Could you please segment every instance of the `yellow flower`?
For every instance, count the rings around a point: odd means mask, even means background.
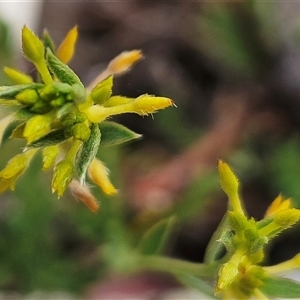
[[[42,170],[44,171],[48,170],[54,166],[55,162],[56,159],[59,153],[59,150],[57,145],[52,145],[54,146],[49,146],[44,148],[42,152],[43,158],[43,165]]]
[[[44,55],[45,55],[45,49],[43,44],[41,40],[26,26],[24,26],[22,30],[22,46],[23,52],[27,59],[33,63],[35,65],[39,72],[43,80],[46,84],[49,84],[53,82],[52,76],[51,75],[47,67]]]
[[[171,99],[164,97],[157,97],[149,95],[142,95],[137,98],[132,100],[127,98],[124,99],[124,104],[117,105],[108,107],[100,105],[93,105],[84,111],[86,115],[91,122],[98,123],[103,121],[109,117],[115,115],[126,113],[135,113],[141,115],[146,115],[154,113],[159,110],[164,109],[175,104]],[[122,102],[122,97],[118,97],[118,102]]]
[[[52,193],[57,192],[58,197],[61,197],[65,191],[72,179],[74,174],[73,175],[74,171],[73,163],[70,161],[66,159],[60,161],[54,168],[52,183]]]
[[[291,200],[290,198],[286,199],[285,200],[281,194],[279,194],[271,204],[267,210],[265,214],[265,218],[272,216],[278,212],[283,210],[291,208],[292,204],[291,205]]]
[[[60,45],[57,51],[57,56],[62,62],[66,64],[69,63],[73,56],[75,51],[75,46],[77,41],[78,35],[78,30],[77,26],[74,26],[67,34],[65,38]]]
[[[142,52],[139,50],[134,50],[130,51],[125,51],[120,54],[116,57],[109,63],[108,68],[112,75],[113,74],[120,74],[129,71],[132,66],[143,57]]]
[[[96,159],[94,159],[91,163],[88,169],[88,174],[92,181],[101,188],[104,193],[108,195],[113,195],[117,193],[117,191],[110,181],[108,175],[108,170],[100,160]]]
[[[52,117],[52,113],[47,113],[49,114],[40,115],[36,115],[28,120],[25,127],[23,134],[24,138],[26,138],[27,142],[30,143],[37,139],[42,137],[48,133],[50,132],[51,128]]]
[[[27,168],[31,160],[38,150],[36,149],[32,149],[17,155],[10,159],[6,166],[0,173],[0,191],[3,191],[10,187],[12,191],[18,178],[22,175]]]

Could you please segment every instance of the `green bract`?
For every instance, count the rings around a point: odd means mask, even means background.
[[[77,74],[66,64],[71,60],[74,53],[78,34],[77,26],[73,27],[67,34],[61,44],[57,48],[48,32],[44,31],[42,40],[37,36],[25,25],[22,32],[22,48],[25,58],[34,64],[39,74],[40,82],[34,82],[31,77],[18,70],[6,66],[5,73],[15,85],[0,87],[0,105],[12,106],[16,108],[14,114],[7,117],[0,122],[0,130],[1,138],[8,125],[13,124],[11,138],[20,138],[25,140],[24,152],[11,159],[5,168],[0,173],[0,190],[13,189],[16,181],[25,171],[31,159],[38,150],[42,148],[43,164],[43,170],[53,169],[52,189],[60,198],[69,185],[75,196],[88,206],[92,211],[96,211],[99,206],[85,185],[87,173],[92,178],[104,193],[113,194],[117,191],[109,181],[106,169],[96,157],[100,145],[115,145],[141,137],[120,124],[106,121],[109,117],[123,113],[151,114],[174,104],[171,99],[146,95],[141,98],[127,100],[128,98],[121,96],[112,96],[113,75],[127,72],[133,64],[143,57],[140,50],[135,50],[122,53],[110,62],[106,70],[101,74],[86,89]]]

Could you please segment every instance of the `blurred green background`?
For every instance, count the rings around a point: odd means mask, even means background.
[[[110,200],[94,188],[102,207],[98,214],[91,213],[68,194],[60,199],[51,194],[50,184],[51,174],[40,172],[41,159],[36,157],[28,171],[19,182],[15,192],[2,195],[0,200],[0,288],[4,293],[14,292],[25,294],[38,290],[49,291],[67,291],[76,296],[88,293],[89,286],[102,281],[112,274],[120,272],[126,274],[123,264],[127,251],[137,245],[144,232],[164,217],[176,216],[176,226],[165,248],[165,255],[201,262],[203,258],[205,247],[226,209],[226,199],[219,187],[216,171],[217,159],[225,159],[237,173],[243,185],[241,192],[250,214],[259,219],[273,199],[280,193],[292,198],[296,207],[300,209],[300,141],[299,137],[300,121],[300,34],[299,4],[290,2],[268,2],[252,1],[240,3],[226,3],[147,1],[113,2],[58,2],[45,1],[39,19],[39,33],[46,26],[58,44],[71,27],[78,23],[80,34],[77,53],[71,65],[86,84],[115,56],[125,50],[142,49],[146,58],[124,76],[116,79],[114,93],[129,96],[136,96],[145,93],[168,96],[173,99],[177,106],[147,118],[129,115],[116,120],[145,136],[142,140],[123,146],[99,149],[99,156],[111,171],[112,180],[121,193]],[[269,246],[269,255],[266,259],[267,264],[276,263],[289,258],[300,251],[299,226],[286,233]],[[0,26],[0,66],[11,66],[17,61],[9,38],[10,26],[2,22]],[[18,153],[22,144],[6,139],[1,148],[0,163],[2,168],[13,153]],[[32,72],[32,67],[21,62],[24,71]],[[10,84],[1,72],[1,83]]]

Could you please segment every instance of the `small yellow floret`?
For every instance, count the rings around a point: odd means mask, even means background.
[[[54,166],[56,159],[59,153],[59,150],[57,145],[55,145],[46,147],[42,150],[43,160],[43,165],[42,170],[44,171],[48,170]]]
[[[14,84],[23,84],[32,83],[33,81],[32,77],[18,70],[12,68],[6,67],[5,66],[3,70],[7,76],[12,80]]]
[[[44,60],[44,52],[45,54],[44,46],[41,40],[36,36],[34,32],[30,30],[27,26],[24,26],[22,30],[22,46],[23,52],[27,59],[34,63],[38,63],[42,60]]]
[[[51,187],[52,185],[52,193],[56,192],[59,198],[60,197],[61,197],[65,191],[72,179],[74,174],[73,175],[74,171],[73,163],[67,159],[60,161],[54,168],[53,177]]]
[[[219,271],[219,278],[216,287],[216,292],[222,291],[222,290],[226,289],[228,285],[232,283],[235,278],[237,277],[238,273],[238,269],[236,264],[230,262],[223,264]]]
[[[77,41],[78,35],[78,30],[77,26],[75,26],[68,32],[65,38],[60,45],[57,51],[57,56],[62,62],[66,64],[69,63],[73,56],[75,51],[75,46]]]
[[[50,114],[46,114],[42,115],[37,115],[29,119],[26,123],[26,125],[23,134],[24,138],[26,138],[27,142],[30,143],[37,139],[38,139],[42,137],[46,134],[50,132],[51,128],[52,115]]]
[[[159,110],[164,109],[170,106],[174,105],[174,103],[171,99],[164,97],[157,97],[149,95],[141,95],[134,101],[132,103],[136,112],[137,113],[141,115],[146,115],[154,113]]]
[[[286,199],[285,200],[281,194],[279,194],[271,204],[267,210],[265,216],[265,218],[273,215],[280,211],[291,208],[292,206],[291,200],[290,198]]]
[[[92,181],[102,189],[105,194],[109,195],[113,195],[117,193],[117,191],[110,181],[108,175],[108,170],[100,160],[96,159],[94,159],[91,163],[88,169],[88,174]]]
[[[120,74],[129,71],[132,66],[143,57],[142,52],[139,50],[133,50],[131,51],[125,51],[120,54],[111,61],[110,62],[108,66],[108,70],[109,70],[111,74]]]

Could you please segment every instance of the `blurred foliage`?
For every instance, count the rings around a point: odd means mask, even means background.
[[[0,18],[0,78],[1,84],[6,83],[8,81],[3,72],[3,67],[7,64],[11,63],[12,61],[12,46],[10,42],[9,35],[9,30],[6,24]]]

